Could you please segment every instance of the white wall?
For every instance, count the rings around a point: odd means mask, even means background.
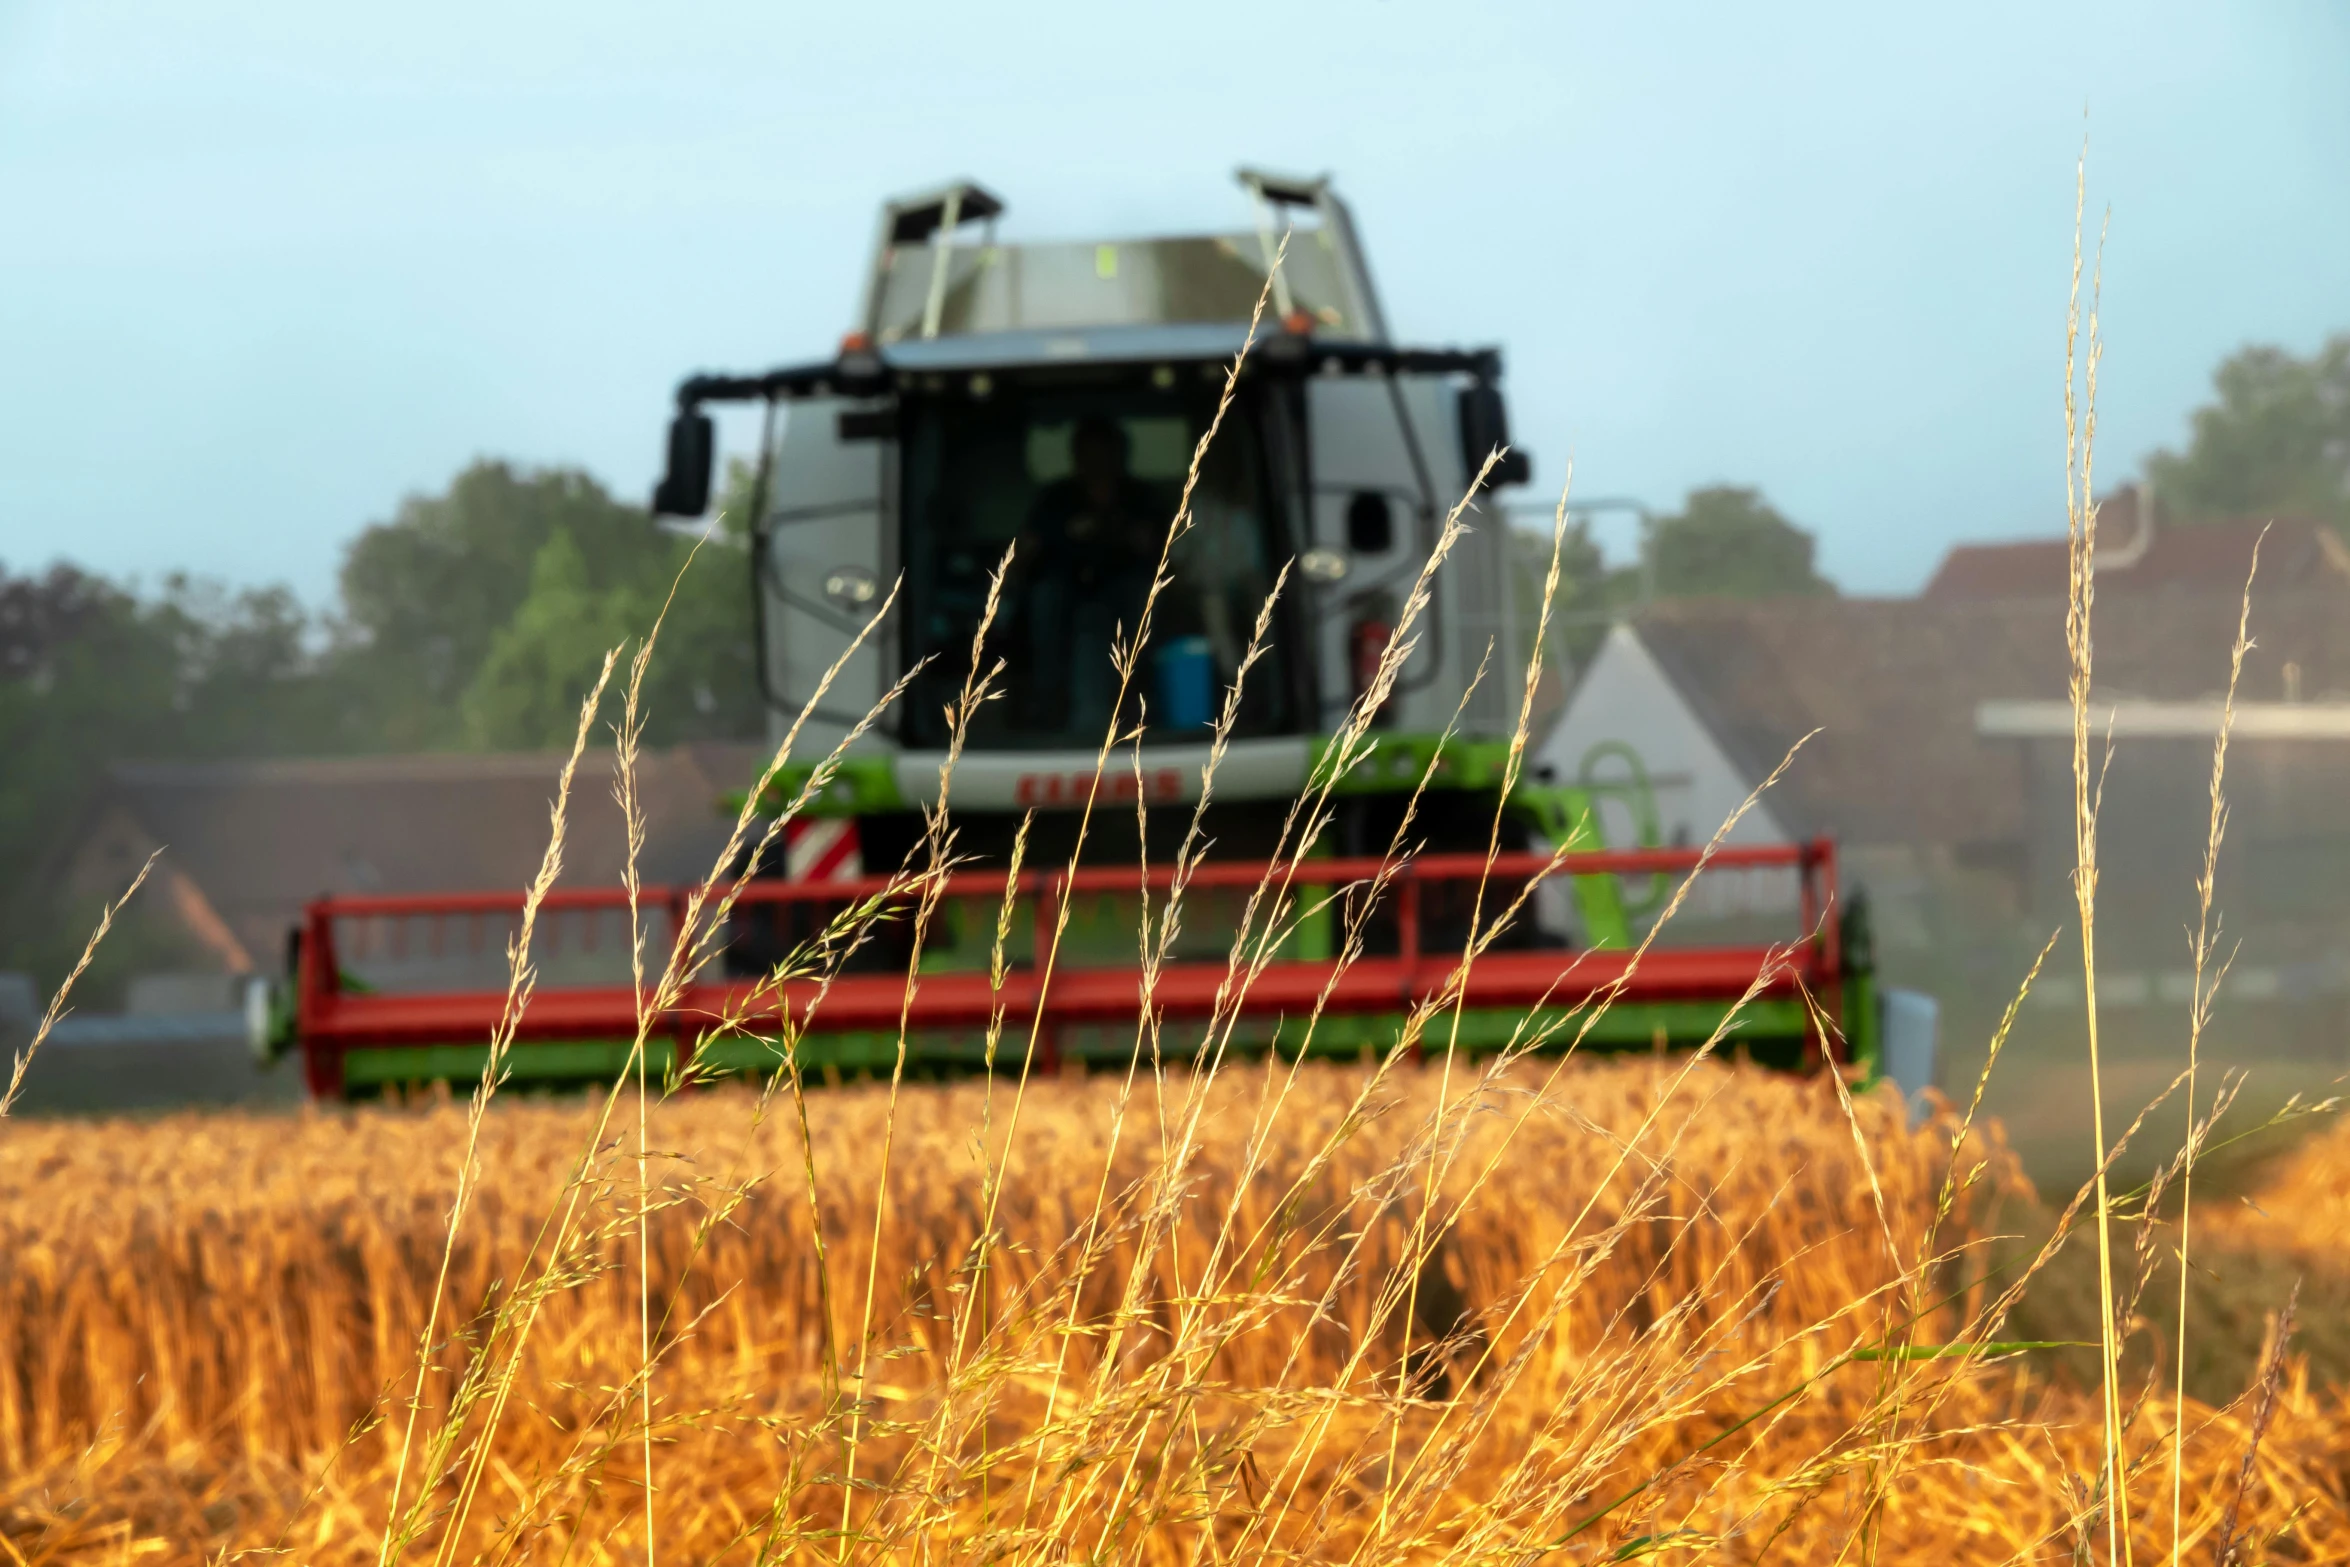
[[[1607,740],[1627,743],[1640,755],[1654,783],[1665,841],[1705,844],[1759,781],[1744,778],[1700,722],[1629,625],[1612,627],[1587,674],[1575,689],[1557,722],[1536,749],[1536,766],[1549,765],[1559,783],[1573,783],[1590,748]],[[1790,840],[1765,802],[1759,803],[1729,836],[1734,843],[1778,843]],[[1610,844],[1628,844],[1634,840],[1629,819],[1609,809],[1602,817]],[[1603,763],[1603,775],[1616,764]]]
[[[1742,803],[1757,781],[1744,777],[1721,749],[1629,625],[1617,625],[1611,631],[1554,726],[1535,749],[1534,767],[1548,767],[1558,783],[1574,783],[1591,747],[1611,740],[1626,743],[1643,759],[1655,793],[1662,842],[1703,846]],[[1772,912],[1793,904],[1793,877],[1780,872],[1716,872],[1706,875],[1684,912],[1693,916]],[[1765,800],[1746,813],[1725,841],[1736,844],[1774,844],[1792,841]],[[1623,805],[1603,800],[1599,806],[1603,833],[1610,847],[1631,847],[1639,839],[1632,816]],[[1621,775],[1623,764],[1610,758],[1595,769],[1602,778]]]

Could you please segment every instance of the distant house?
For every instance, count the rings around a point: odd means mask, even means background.
[[[128,764],[111,769],[53,859],[50,890],[71,906],[117,895],[148,856],[161,851],[129,924],[110,939],[146,953],[158,935],[171,967],[132,974],[119,1013],[80,1008],[58,1025],[28,1076],[19,1108],[29,1113],[117,1112],[200,1103],[293,1102],[301,1093],[297,1072],[255,1070],[238,977],[280,973],[305,903],[322,894],[521,890],[536,873],[549,840],[549,813],[563,757],[536,753]],[[708,873],[731,825],[718,811],[721,796],[748,786],[766,755],[760,748],[719,745],[647,753],[637,774],[647,831],[640,871],[648,884],[694,880]],[[505,983],[504,931],[486,925],[453,942],[416,936],[391,920],[345,928],[344,967],[365,981],[474,988]],[[609,754],[584,759],[570,797],[562,885],[619,883],[626,846]],[[548,979],[627,976],[626,917],[573,913],[542,920],[534,953]],[[0,975],[0,1050],[22,1048],[42,1001],[25,975]]]
[[[1563,780],[1609,778],[1626,749],[1644,764],[1654,795],[1661,838],[1702,845],[1784,761],[1788,770],[1731,832],[1730,842],[1788,842],[1827,834],[1840,840],[1849,872],[1871,884],[1881,920],[1925,939],[1915,902],[1936,874],[2012,871],[2023,835],[2020,772],[2012,753],[1982,744],[1974,729],[1974,707],[1991,696],[2059,696],[2065,688],[2062,605],[2012,601],[1935,607],[1907,600],[1697,601],[1656,606],[1612,630],[1537,752],[1537,764]],[[1602,807],[1611,842],[1630,842],[1636,827],[1626,810]]]
[[[1677,603],[1657,606],[1612,629],[1534,757],[1558,779],[1622,777],[1627,750],[1646,766],[1664,839],[1701,843],[1793,752],[1784,775],[1731,835],[1734,842],[1836,837],[1849,881],[1868,891],[1881,947],[1893,964],[1946,964],[2072,919],[2071,730],[2061,577],[2056,595]],[[2265,552],[2243,675],[2230,765],[2232,820],[2220,891],[2253,981],[2350,998],[2350,663],[2350,599],[2326,578],[2271,576]],[[2146,974],[2178,967],[2205,830],[2211,750],[2240,607],[2241,561],[2233,591],[2100,594],[2095,610],[2095,747],[2116,747],[2106,782],[2100,928],[2119,956]],[[1611,841],[1630,842],[1636,825],[1621,807],[1602,806]]]
[[[305,903],[325,894],[520,889],[535,875],[548,841],[549,814],[563,757],[530,752],[122,765],[112,769],[57,868],[62,890],[81,901],[118,892],[148,855],[161,848],[151,888],[156,903],[218,973],[275,972]],[[765,753],[748,746],[698,746],[646,754],[638,778],[649,829],[641,874],[650,882],[697,878],[707,872],[729,826],[717,809],[722,794],[748,786]],[[566,885],[617,884],[626,850],[609,755],[593,754],[583,762],[572,792],[563,880]]]
[[[2241,594],[2258,541],[2263,583],[2328,588],[2350,595],[2350,548],[2333,528],[2303,517],[2256,518],[2165,525],[2154,497],[2135,485],[2122,487],[2101,501],[2098,512],[2097,584],[2104,591]],[[2065,596],[2068,588],[2069,545],[2061,538],[1959,545],[1950,549],[1921,595],[1932,602]]]

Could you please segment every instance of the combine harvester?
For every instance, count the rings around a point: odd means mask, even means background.
[[[1354,1055],[1393,1047],[1409,1008],[1441,994],[1460,966],[1497,813],[1503,838],[1482,905],[1487,921],[1563,847],[1574,851],[1472,968],[1422,1048],[1498,1049],[1542,1026],[1591,1046],[1691,1045],[1725,1029],[1725,1047],[1784,1065],[1875,1069],[1876,1011],[1862,933],[1838,895],[1830,843],[1723,848],[1705,875],[1778,881],[1778,930],[1700,946],[1661,941],[1633,964],[1642,920],[1700,861],[1696,848],[1604,844],[1602,819],[1653,820],[1638,772],[1502,786],[1534,627],[1504,526],[1476,527],[1452,551],[1360,761],[1328,781],[1334,737],[1373,677],[1444,518],[1493,450],[1505,451],[1487,483],[1523,483],[1528,464],[1508,443],[1498,351],[1409,348],[1392,342],[1347,209],[1326,182],[1241,172],[1257,221],[1243,233],[1096,243],[997,244],[998,198],[969,182],[885,206],[856,326],[822,363],[683,382],[654,511],[689,518],[709,509],[715,402],[753,402],[766,412],[751,538],[761,674],[776,736],[805,717],[797,754],[770,798],[785,801],[905,671],[931,660],[843,763],[733,910],[723,959],[654,1024],[653,1070],[772,1071],[787,1009],[807,1077],[892,1071],[904,1027],[910,1071],[983,1069],[990,1017],[1004,1016],[997,1069],[1018,1068],[1033,1037],[1039,1069],[1131,1059],[1144,995],[1137,917],[1145,883],[1162,895],[1202,787],[1211,725],[1278,569],[1294,563],[1204,813],[1212,856],[1192,880],[1177,946],[1150,993],[1169,1053],[1195,1047],[1224,996],[1233,1047]],[[276,1038],[302,1049],[312,1092],[327,1099],[477,1075],[506,1000],[498,964],[523,904],[520,894],[326,898],[309,908]],[[621,891],[561,890],[541,915],[542,982],[509,1061],[516,1082],[609,1080],[626,1067],[638,1026]],[[886,921],[832,981],[771,982],[772,966],[833,916],[889,887],[876,872],[914,865],[992,570],[1013,540],[1019,546],[988,646],[1008,664],[1002,696],[979,713],[949,787],[959,855],[966,857],[915,960],[906,919]],[[1097,756],[1116,700],[1111,641],[1136,620],[1191,458],[1267,291],[1271,302],[1199,481],[1123,720],[1148,719],[1140,748],[1113,751],[1096,795]],[[1263,972],[1234,998],[1226,961],[1249,892],[1272,873],[1293,919]],[[1343,921],[1379,868],[1416,789],[1411,856],[1363,921],[1364,955],[1332,983]],[[1293,871],[1281,835],[1294,801],[1329,781],[1334,819]],[[1022,819],[1031,821],[1006,976],[989,971],[1010,848]],[[648,890],[656,968],[687,892]],[[892,613],[850,652],[896,583]],[[1090,796],[1083,856],[1068,871]]]

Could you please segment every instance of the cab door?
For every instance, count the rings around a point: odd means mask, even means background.
[[[778,739],[806,709],[809,719],[798,748],[804,758],[832,746],[880,700],[895,667],[895,625],[876,626],[818,700],[818,687],[888,597],[895,574],[894,519],[898,445],[894,399],[816,397],[789,404],[772,461],[768,508],[756,538],[763,673],[772,730]]]
[[[1319,727],[1328,730],[1341,721],[1393,627],[1434,542],[1439,504],[1424,443],[1405,411],[1401,388],[1385,373],[1310,377],[1305,389],[1311,546],[1343,566],[1343,575],[1304,582],[1317,641]],[[1398,678],[1399,694],[1427,686],[1437,677],[1440,641],[1422,625],[1416,650]]]

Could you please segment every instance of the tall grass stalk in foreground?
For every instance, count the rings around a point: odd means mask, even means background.
[[[121,895],[105,906],[80,955],[57,988],[24,1049],[15,1056],[5,1091],[0,1093],[0,1120],[5,1120],[18,1097],[30,1065],[63,1015],[71,992],[92,961],[120,912],[140,889],[164,851],[157,849],[143,863]]]
[[[427,1499],[448,1478],[457,1482],[435,1561],[449,1561],[495,1451],[495,1439],[541,1309],[552,1296],[587,1281],[596,1271],[579,1249],[579,1225],[609,1182],[605,1138],[613,1112],[632,1075],[642,1083],[645,1054],[657,1022],[716,951],[716,926],[759,863],[756,851],[730,887],[724,878],[743,847],[766,789],[785,763],[806,719],[796,721],[744,805],[708,879],[690,893],[677,920],[660,980],[649,995],[644,989],[635,861],[643,837],[633,778],[642,680],[658,640],[657,621],[633,657],[616,750],[616,784],[629,834],[627,876],[631,891],[632,967],[638,989],[638,1028],[619,1078],[607,1090],[592,1135],[532,1243],[522,1279],[494,1305],[487,1328],[469,1342],[445,1410],[428,1444],[426,1473],[413,1502],[402,1507],[397,1482],[378,1564],[396,1560],[435,1518]],[[504,1056],[536,981],[529,947],[537,908],[559,875],[571,778],[621,652],[614,649],[582,705],[577,735],[553,805],[549,850],[526,901],[523,922],[509,948],[510,981],[507,1005],[469,1112],[468,1142],[443,1247],[443,1262],[418,1359],[418,1373],[398,1473],[403,1480],[427,1377],[439,1351],[434,1331],[448,1279],[447,1263],[463,1227],[482,1117],[505,1077]],[[872,721],[870,717],[844,738],[757,843],[765,852],[837,767],[840,756]],[[895,591],[817,684],[817,701],[894,603]],[[715,919],[707,919],[708,888],[726,886]],[[638,1377],[649,1390],[651,1371],[648,1331]],[[639,1400],[650,1441],[650,1393]]]
[[[2215,737],[2208,794],[2209,812],[2204,859],[2196,884],[2197,922],[2191,944],[2192,969],[2185,1090],[2190,1134],[2181,1161],[2181,1195],[2177,1255],[2179,1283],[2173,1340],[2174,1356],[2171,1535],[2173,1567],[2180,1561],[2184,1479],[2185,1371],[2193,1206],[2193,1180],[2198,1140],[2194,1132],[2201,1044],[2230,961],[2214,961],[2219,932],[2213,918],[2218,859],[2228,817],[2224,785],[2226,759],[2244,658],[2250,647],[2251,596],[2257,576],[2260,548],[2268,533],[2265,527],[2255,544],[2249,565],[2219,724]]]
[[[924,809],[924,881],[913,917],[881,1154],[875,1178],[872,1236],[856,1350],[855,1397],[843,1460],[841,1547],[844,1562],[849,1542],[850,1507],[854,1499],[857,1461],[871,1361],[873,1317],[878,1297],[878,1268],[889,1205],[888,1180],[895,1146],[896,1112],[910,1045],[912,1004],[921,978],[925,943],[954,866],[954,834],[948,809],[954,770],[962,754],[968,730],[983,704],[990,700],[1003,662],[988,665],[985,644],[999,608],[1004,580],[1014,563],[1015,545],[1007,547],[993,574],[969,650],[970,663],[962,689],[948,710],[948,743],[939,767],[937,797]]]
[[[638,1275],[638,1395],[642,1442],[646,1565],[657,1567],[657,1537],[653,1474],[651,1236],[654,1207],[650,1180],[648,1046],[657,1023],[646,981],[645,953],[649,937],[644,924],[640,867],[647,825],[637,785],[644,717],[642,694],[644,677],[679,586],[702,546],[696,541],[632,659],[620,719],[614,726],[615,772],[613,791],[621,812],[625,842],[622,874],[628,909],[631,989],[637,1030],[630,1054],[634,1068],[637,1111],[635,1160],[638,1180],[636,1223]],[[670,931],[671,969],[691,947],[684,931]]]
[[[1557,594],[1572,479],[1571,461],[1555,507],[1549,556],[1516,717],[1503,770],[1500,795],[1506,801],[1518,784],[1548,637],[1552,607]],[[1465,991],[1451,1009],[1438,1089],[1438,1116],[1444,1116],[1458,1051],[1460,1021],[1465,1005]],[[1470,921],[1472,933],[1483,920],[1486,887],[1500,852],[1503,814],[1497,809],[1490,824],[1484,867],[1473,894]],[[1436,1205],[1437,1162],[1430,1160],[1414,1237],[1414,1250],[1426,1249],[1426,1218]],[[1419,1305],[1420,1277],[1414,1272],[1402,1313],[1404,1345],[1398,1362],[1407,1367],[1411,1364],[1411,1336]],[[1401,1422],[1391,1427],[1388,1460],[1391,1471],[1396,1466]],[[1497,450],[1488,453],[1478,475],[1479,486],[1504,454]],[[1390,1496],[1382,1493],[1382,1510],[1389,1506]]]
[[[550,806],[549,837],[539,871],[527,889],[519,921],[508,948],[509,983],[500,1018],[492,1034],[480,1081],[468,1107],[466,1136],[428,1312],[418,1346],[414,1389],[408,1405],[390,1500],[390,1516],[398,1519],[419,1416],[424,1408],[426,1379],[436,1357],[437,1340],[453,1255],[480,1172],[479,1151],[481,1127],[492,1098],[504,1075],[507,1055],[535,987],[536,969],[532,948],[539,911],[562,871],[570,794],[576,771],[619,654],[610,650],[580,707],[574,739],[558,776],[556,794]],[[399,1532],[387,1529],[379,1561],[388,1563],[407,1541]]]
[[[2181,1204],[2176,1252],[2179,1279],[2173,1340],[2171,1558],[2175,1564],[2184,1548],[2185,1351],[2187,1342],[2193,1178],[2196,1160],[2233,1093],[2224,1089],[2205,1117],[2198,1100],[2201,1045],[2229,961],[2217,956],[2216,873],[2228,816],[2224,781],[2243,660],[2250,647],[2251,593],[2257,575],[2259,540],[2248,565],[2208,783],[2209,814],[2202,862],[2195,884],[2197,919],[2190,941],[2191,979],[2185,1068],[2170,1090],[2185,1089],[2187,1131],[2177,1157],[2158,1170],[2141,1203],[2138,1271],[2126,1310],[2117,1300],[2111,1231],[2114,1207],[2106,1173],[2120,1146],[2107,1142],[2100,1043],[2095,934],[2099,816],[2105,775],[2114,755],[2111,733],[2093,769],[2091,748],[2094,660],[2093,622],[2098,509],[2093,487],[2097,384],[2102,352],[2098,313],[2104,234],[2101,228],[2085,323],[2082,312],[2086,153],[2076,170],[2075,242],[2066,334],[2068,589],[2066,629],[2072,721],[2072,767],[2076,862],[2073,878],[2080,924],[2093,1134],[2097,1150],[2095,1181],[2104,1462],[2100,1479],[2108,1560],[2118,1567],[2132,1558],[2126,1436],[2136,1405],[2125,1411],[2121,1382],[2121,1339],[2151,1277],[2159,1199],[2174,1170],[2181,1184]],[[2279,1347],[2263,1377],[2272,1381],[2283,1352]],[[2290,1320],[2290,1307],[2276,1329],[2280,1342]],[[2262,1386],[2258,1394],[2265,1407],[2274,1389]]]
[[[1170,520],[1135,627],[1114,637],[1112,659],[1115,681],[1111,711],[1097,752],[1066,865],[1072,877],[1080,865],[1111,756],[1121,741],[1128,698],[1151,631],[1158,602],[1171,581],[1170,567],[1175,547],[1192,526],[1192,503],[1203,461],[1231,406],[1287,250],[1289,236],[1286,232],[1270,262],[1240,347],[1228,369],[1209,425],[1195,445],[1175,511]],[[1030,1025],[1027,1052],[1033,1061],[1046,1026],[1043,998],[1048,994],[1069,920],[1071,898],[1064,895],[1056,906],[1050,942],[1035,958],[1039,976],[1039,1005]],[[1100,1237],[1100,1223],[1134,1073],[1131,1064],[1118,1104],[1101,1184],[1097,1186],[1080,1256],[1089,1259]],[[1049,1427],[1061,1394],[1069,1337],[1062,1338],[1064,1353],[1054,1364],[1045,1418]],[[1171,933],[1177,916],[1179,892],[1172,892],[1161,918]],[[1031,1469],[1023,1511],[1033,1510],[1039,1469]],[[1148,887],[1142,893],[1143,940],[1148,941]],[[1203,769],[1201,810],[1212,787],[1212,772]],[[1150,1020],[1147,1000],[1138,1027],[1138,1044]],[[1072,1311],[1082,1287],[1083,1274],[1071,1293]],[[1130,738],[1139,747],[1142,728],[1138,722]],[[1231,703],[1236,702],[1239,683],[1236,679]],[[1210,760],[1221,761],[1221,745]]]
[[[2109,1561],[2120,1567],[2128,1525],[2123,1475],[2118,1324],[2115,1320],[2110,1199],[2106,1170],[2111,1154],[2107,1140],[2099,1033],[2095,931],[2098,809],[2102,798],[2103,766],[2092,777],[2089,746],[2093,665],[2092,619],[2094,595],[2097,506],[2092,493],[2097,381],[2102,349],[2097,310],[2102,274],[2102,235],[2091,284],[2084,355],[2081,298],[2086,177],[2086,151],[2077,165],[2075,235],[2065,346],[2065,398],[2068,555],[2067,651],[2069,655],[2076,867],[2073,874],[2083,966],[2093,1138],[2096,1152],[2094,1212],[2097,1238],[2104,1456],[2101,1479]]]

